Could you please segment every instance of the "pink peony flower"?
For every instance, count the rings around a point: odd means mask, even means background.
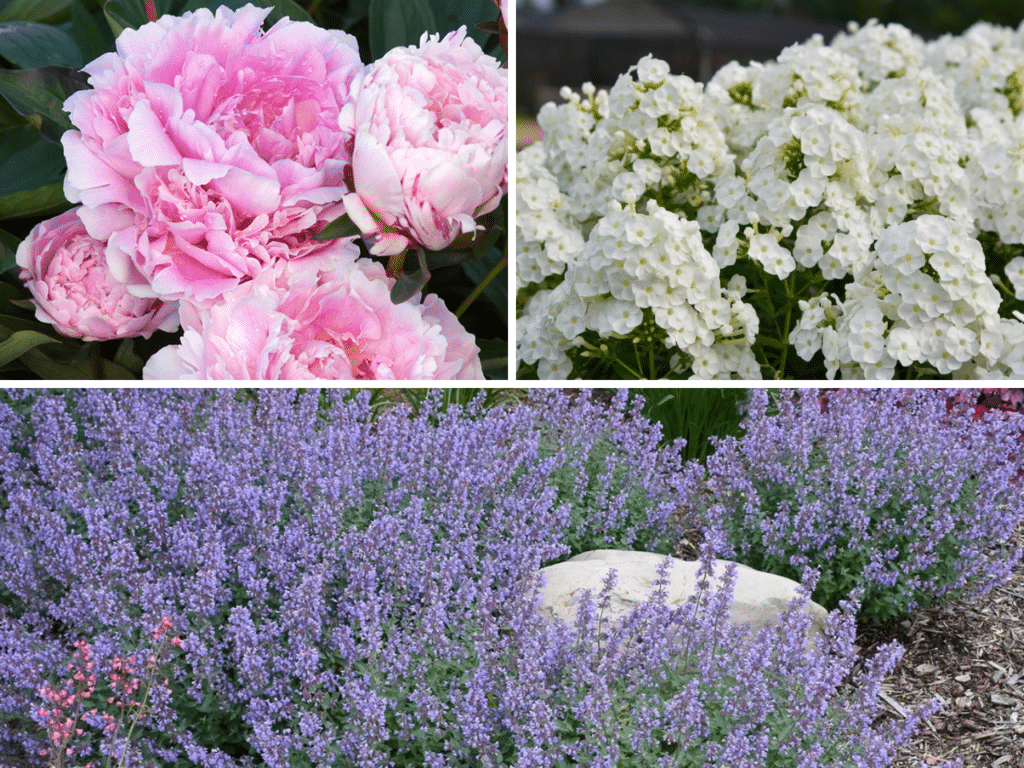
[[[74,93],[64,105],[78,131],[67,131],[62,138],[68,166],[64,191],[69,200],[84,203],[81,217],[92,236],[109,243],[107,256],[113,274],[135,295],[209,303],[229,289],[257,276],[267,265],[282,259],[300,259],[324,247],[309,237],[345,211],[340,201],[348,191],[343,178],[350,159],[337,120],[362,65],[353,36],[283,19],[264,34],[260,26],[270,10],[247,5],[237,11],[203,9],[125,30],[117,40],[117,52],[105,54],[84,67],[94,88]]]
[[[92,341],[140,336],[149,337],[157,330],[173,331],[178,328],[177,305],[154,299],[134,297],[109,273],[104,254],[104,243],[89,236],[76,208],[36,225],[17,250],[16,261],[21,268],[20,275],[32,294],[38,320],[53,324],[62,335]]]
[[[434,251],[448,246],[459,234],[476,231],[475,218],[494,209],[507,189],[507,71],[493,58],[484,54],[462,27],[442,39],[424,34],[419,47],[396,48],[368,67],[364,79],[353,84],[353,102],[343,107],[338,124],[350,135],[354,191],[344,197],[345,210],[363,233],[377,233],[371,253],[390,256],[418,243]]]
[[[350,242],[336,247],[348,250],[350,259],[324,254],[297,261],[277,262],[255,279],[226,293],[222,301],[206,308],[183,304],[181,310],[184,332],[180,345],[165,347],[149,359],[142,375],[147,379],[228,379],[232,380],[359,379],[411,380],[436,379],[483,379],[478,350],[473,339],[435,294],[394,305],[389,298],[393,283],[380,264],[364,259],[356,260],[357,250]]]

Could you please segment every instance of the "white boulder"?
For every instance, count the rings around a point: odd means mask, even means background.
[[[656,553],[613,550],[595,550],[582,553],[564,562],[542,568],[545,583],[540,610],[543,615],[570,623],[574,621],[580,594],[589,589],[596,598],[609,571],[614,568],[617,572],[617,582],[613,590],[606,618],[617,620],[648,599],[655,588],[658,567],[666,557]],[[764,572],[739,564],[730,619],[733,623],[748,623],[753,631],[776,621],[797,593],[798,584],[790,579]],[[683,604],[694,594],[700,562],[673,558],[672,566],[668,573],[669,582],[666,586],[666,602],[671,607]],[[827,613],[823,607],[810,601],[805,609],[813,618],[815,632],[822,629]],[[719,583],[729,561],[718,560],[715,565],[715,584]]]

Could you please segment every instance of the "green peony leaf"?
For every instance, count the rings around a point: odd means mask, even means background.
[[[43,344],[58,343],[58,340],[34,330],[22,330],[11,333],[5,330],[0,330],[0,335],[6,334],[7,338],[0,342],[0,365],[5,365],[20,357],[30,350]]]
[[[430,4],[427,0],[371,0],[368,17],[370,30],[370,39],[371,57],[375,60],[379,59],[393,48],[418,44],[423,33],[432,34],[438,30]]]
[[[99,23],[95,17],[86,8],[80,0],[73,0],[71,8],[72,17],[70,23],[65,28],[68,34],[73,38],[86,62],[91,62],[103,54],[114,50],[114,37],[108,25]]]
[[[436,30],[442,37],[464,25],[467,27],[467,36],[472,38],[481,46],[485,43],[490,34],[486,31],[478,28],[478,23],[490,21],[496,25],[499,11],[493,0],[465,0],[457,3],[450,0],[430,0],[430,4],[436,24]]]
[[[287,17],[293,21],[313,22],[312,18],[306,10],[293,0],[240,0],[191,0],[182,8],[182,12],[193,11],[203,8],[209,8],[213,10],[223,5],[232,10],[237,10],[250,3],[256,7],[272,9],[264,23],[264,28],[268,28],[281,19]]]
[[[483,289],[483,294],[495,307],[502,318],[507,318],[508,309],[507,268],[507,259],[503,268],[499,269],[502,263],[503,257],[499,249],[493,248],[483,257],[462,262],[462,269],[471,280],[478,286],[490,277],[489,281]]]
[[[476,343],[480,350],[481,366],[487,379],[503,380],[508,378],[508,342],[501,339],[485,340],[477,339]]]
[[[63,182],[59,182],[27,191],[14,193],[0,198],[0,220],[33,216],[46,216],[55,215],[68,209],[70,205],[63,194]]]
[[[53,65],[80,68],[84,63],[82,54],[76,43],[68,34],[52,26],[35,22],[12,22],[0,23],[0,55],[16,67],[22,69],[29,69]]]
[[[16,193],[33,190],[62,181],[66,166],[61,146],[42,139],[32,126],[24,125],[0,128],[0,198]],[[10,218],[9,214],[0,213],[0,218]]]
[[[427,265],[423,248],[416,251],[419,264],[417,271],[410,274],[401,274],[391,290],[390,296],[393,304],[401,304],[423,290],[431,275]]]
[[[74,92],[88,88],[87,75],[70,68],[50,66],[34,69],[13,71],[0,69],[0,93],[18,113],[24,116],[40,133],[47,140],[58,143],[63,132],[73,127],[68,115],[63,111],[64,101]]]
[[[103,5],[103,11],[109,25],[116,38],[127,28],[136,29],[149,22],[147,17],[143,0],[107,0]],[[171,0],[155,0],[155,5],[158,18],[173,11]]]
[[[71,0],[9,0],[9,2],[0,5],[0,22],[17,21],[30,21],[50,23],[63,21],[69,19]]]
[[[320,232],[313,236],[312,240],[323,241],[346,237],[358,236],[360,232],[359,228],[346,213],[340,217],[332,221]]]
[[[18,238],[6,231],[0,229],[0,274],[16,266],[16,252],[20,242]],[[0,300],[12,298],[5,290],[10,287],[6,283],[0,282]]]

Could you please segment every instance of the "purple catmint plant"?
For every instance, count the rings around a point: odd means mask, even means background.
[[[538,613],[541,566],[593,546],[663,548],[685,479],[676,453],[658,447],[658,432],[621,393],[609,407],[581,394],[538,392],[524,405],[486,409],[479,404],[443,409],[435,396],[416,409],[373,410],[367,391],[92,390],[13,392],[0,397],[0,753],[21,749],[24,764],[45,766],[53,732],[42,693],[63,686],[84,642],[98,681],[123,673],[123,659],[150,657],[155,626],[173,626],[176,642],[126,743],[124,729],[106,729],[117,703],[94,702],[98,712],[77,718],[70,745],[79,766],[119,755],[125,766],[288,767],[480,766],[745,766],[772,755],[779,766],[886,765],[905,732],[874,726],[876,688],[895,656],[890,649],[870,663],[859,685],[851,686],[852,618],[836,615],[826,641],[808,644],[806,623],[795,607],[778,628],[750,640],[724,622],[729,593],[709,588],[688,606],[672,609],[656,598],[612,629],[599,621],[605,593],[586,600],[576,625],[550,623]]]
[[[1008,541],[1024,515],[1024,486],[1018,479],[1024,419],[998,411],[976,417],[977,390],[847,389],[825,393],[789,390],[752,392],[742,437],[721,439],[704,467],[692,464],[687,468],[696,490],[687,501],[709,528],[725,535],[721,554],[799,581],[807,568],[821,571],[813,598],[830,609],[855,592],[861,595],[861,616],[882,620],[955,598],[982,594],[1009,577],[1022,552]]]

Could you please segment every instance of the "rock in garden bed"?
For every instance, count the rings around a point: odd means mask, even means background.
[[[542,568],[545,584],[540,610],[545,615],[571,623],[575,618],[581,594],[588,589],[595,595],[599,594],[610,569],[616,569],[617,577],[606,616],[614,620],[620,619],[649,598],[657,588],[658,567],[667,557],[651,552],[611,550],[592,550],[577,555],[566,561]],[[775,622],[789,603],[798,596],[798,584],[792,580],[738,564],[736,582],[730,620],[735,623],[749,623],[754,631]],[[666,604],[672,607],[681,606],[696,593],[701,562],[669,558],[672,562],[666,587]],[[813,617],[815,630],[820,631],[827,615],[825,608],[809,601],[805,609]],[[716,562],[715,577],[720,580],[729,562],[720,560]]]

